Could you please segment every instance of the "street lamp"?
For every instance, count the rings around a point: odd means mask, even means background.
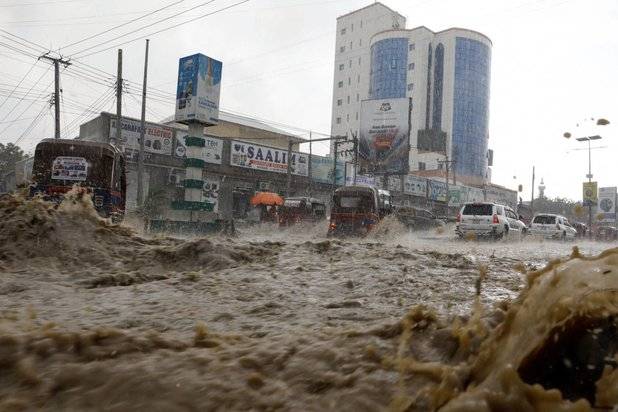
[[[591,141],[596,140],[600,140],[602,137],[598,135],[593,135],[595,136],[581,137],[575,140],[582,142],[588,141],[589,163],[589,170],[586,176],[590,183],[593,177],[591,170]],[[589,208],[588,225],[588,229],[591,235],[592,235],[591,231],[592,227],[592,205],[589,201],[588,208]]]

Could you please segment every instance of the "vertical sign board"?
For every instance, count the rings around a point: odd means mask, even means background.
[[[360,134],[359,143],[359,157],[361,161],[361,170],[380,174],[407,174],[409,170],[409,139],[411,98],[393,98],[391,99],[383,99],[365,100],[361,102]]]
[[[612,223],[616,221],[616,203],[617,187],[603,187],[599,188],[598,195],[598,212],[600,220],[606,223]]]
[[[597,182],[583,182],[583,206],[591,206],[596,205],[598,201],[598,197]]]
[[[208,125],[214,125],[218,124],[219,103],[222,71],[222,62],[201,54],[182,57],[179,62],[175,115],[175,121],[182,123],[197,122]]]

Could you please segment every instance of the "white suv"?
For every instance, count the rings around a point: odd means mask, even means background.
[[[560,215],[550,214],[536,214],[531,222],[529,230],[531,234],[545,237],[546,238],[551,238],[564,240],[576,238],[577,230],[571,226],[566,217]]]
[[[526,232],[525,224],[519,220],[514,211],[510,207],[488,202],[480,203],[466,203],[457,215],[456,232],[462,238],[470,234],[477,236],[489,236],[495,238],[501,238],[511,233],[516,232],[521,235]]]

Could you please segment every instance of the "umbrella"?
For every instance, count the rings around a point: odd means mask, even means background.
[[[251,205],[283,205],[284,201],[282,197],[275,193],[269,192],[260,192],[255,195],[250,201]]]

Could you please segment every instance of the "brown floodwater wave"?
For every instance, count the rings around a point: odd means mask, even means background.
[[[392,223],[368,239],[328,240],[318,236],[319,228],[304,236],[284,231],[237,238],[148,238],[97,217],[87,199],[74,196],[57,208],[41,201],[8,196],[0,200],[0,410],[124,411],[129,410],[334,410],[450,411],[553,410],[570,411],[605,410],[618,404],[617,330],[618,302],[618,248],[584,258],[577,249],[539,269],[542,258],[496,256],[493,246],[467,253],[468,244],[421,240],[406,241],[406,234]]]

